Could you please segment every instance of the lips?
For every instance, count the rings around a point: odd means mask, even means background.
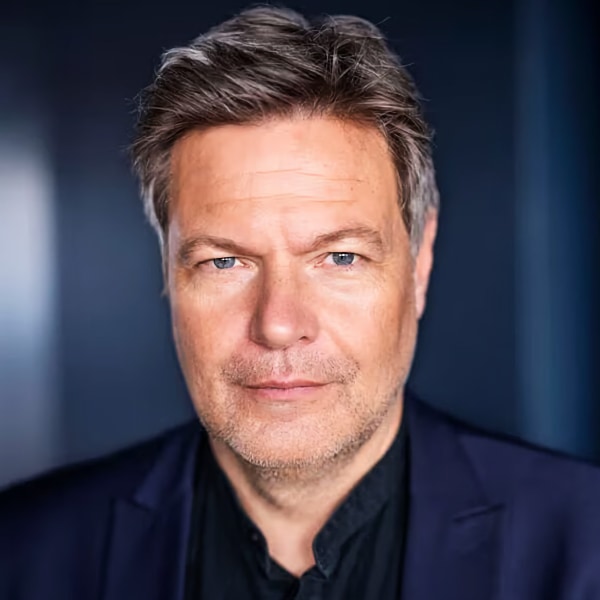
[[[326,384],[323,383],[306,380],[296,379],[298,380],[270,380],[246,386],[252,389],[287,389],[303,387],[318,387]]]
[[[244,386],[258,399],[276,401],[287,401],[307,399],[314,395],[327,384],[308,380],[297,379],[295,380],[275,380],[263,381],[255,384]]]

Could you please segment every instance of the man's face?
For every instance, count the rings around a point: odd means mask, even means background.
[[[413,357],[417,319],[422,302],[410,252],[409,238],[400,213],[395,171],[383,137],[375,130],[326,118],[274,120],[255,126],[225,126],[191,133],[176,143],[172,159],[172,200],[168,241],[168,286],[176,347],[196,411],[213,439],[224,444],[253,465],[278,468],[317,465],[357,449],[401,410],[401,391]]]

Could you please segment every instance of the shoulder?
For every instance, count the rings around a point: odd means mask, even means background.
[[[190,449],[198,438],[199,422],[195,421],[164,433],[152,439],[104,457],[61,468],[29,481],[18,484],[0,493],[0,597],[42,598],[48,585],[53,587],[56,598],[87,597],[100,585],[102,559],[108,544],[116,499],[135,499],[135,494],[142,489],[153,473],[158,473],[158,484],[164,484],[168,488],[183,478],[182,457],[191,457]]]
[[[429,455],[427,464],[444,463],[446,472],[454,470],[456,460],[464,465],[481,485],[490,500],[514,500],[526,505],[537,506],[537,513],[551,510],[569,512],[582,518],[589,515],[600,522],[600,511],[596,510],[600,503],[600,465],[533,444],[521,439],[485,430],[461,421],[413,397],[408,400],[411,417],[410,435],[417,434],[419,453]],[[448,452],[449,448],[460,450]]]
[[[600,594],[600,469],[599,465],[531,444],[525,441],[486,431],[457,420],[423,403],[410,401],[411,424],[416,428],[409,428],[411,461],[414,471],[413,476],[425,479],[449,496],[464,496],[474,490],[481,506],[495,506],[501,509],[502,519],[503,544],[506,549],[507,566],[511,581],[546,581],[549,573],[554,573],[557,586],[564,590],[588,585],[590,594]],[[456,488],[464,485],[469,486],[467,491]],[[431,479],[438,479],[440,484],[431,483]],[[557,592],[557,597],[571,597]],[[438,494],[439,502],[445,502]]]
[[[443,423],[443,427],[451,431],[462,448],[470,468],[490,500],[506,504],[509,509],[513,523],[525,535],[561,540],[581,550],[592,549],[600,567],[600,474],[600,465],[553,450],[541,447],[520,439],[484,430],[457,420],[430,407],[424,407],[431,419]]]
[[[146,473],[166,447],[180,444],[196,430],[195,423],[186,423],[150,439],[102,457],[59,468],[30,480],[13,485],[0,493],[0,530],[4,534],[9,530],[18,528],[20,532],[40,522],[50,522],[64,518],[72,521],[85,513],[89,513],[109,503],[112,498],[131,495]]]
[[[585,587],[592,598],[600,592],[600,465],[515,439],[484,432],[464,425],[455,424],[478,477],[492,498],[496,498],[506,506],[506,530],[509,534],[506,541],[511,557],[511,569],[525,577],[534,577],[537,571],[541,581],[550,571],[556,576],[557,597],[574,586]]]
[[[451,436],[456,438],[466,453],[479,479],[494,489],[511,490],[521,490],[529,484],[540,487],[557,486],[556,493],[564,492],[569,496],[580,489],[600,494],[600,464],[569,455],[563,452],[537,445],[517,437],[490,431],[465,422],[412,397],[413,410],[420,413],[420,420],[429,422],[431,431],[450,432]]]
[[[527,494],[552,492],[553,497],[566,503],[576,503],[594,498],[597,506],[600,501],[600,465],[553,449],[542,447],[518,438],[486,431],[455,421],[454,426],[457,430],[464,446],[470,457],[480,479],[488,484],[494,490],[508,490],[511,494],[522,496]]]

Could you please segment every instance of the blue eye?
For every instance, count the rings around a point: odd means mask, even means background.
[[[221,270],[228,269],[232,268],[235,264],[236,258],[234,257],[224,257],[222,258],[217,258],[212,260],[212,261],[216,268]]]
[[[355,253],[337,252],[333,252],[331,255],[334,263],[339,266],[350,266],[354,261],[356,257]]]

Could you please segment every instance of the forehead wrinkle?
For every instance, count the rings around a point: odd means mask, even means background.
[[[365,187],[368,183],[363,179],[355,177],[334,177],[327,175],[302,171],[297,169],[281,170],[277,169],[272,171],[254,171],[250,173],[244,173],[212,179],[211,183],[213,187],[209,203],[213,205],[241,201],[267,201],[275,199],[286,200],[302,200],[337,203],[342,202],[354,203],[357,187]],[[290,181],[277,182],[276,180],[290,173],[299,176]],[[259,181],[264,176],[268,178],[275,177],[264,182]],[[260,189],[268,186],[275,189]],[[341,186],[338,184],[351,184]]]
[[[317,202],[324,205],[331,204],[333,205],[343,203],[349,205],[355,204],[358,200],[347,198],[326,198],[319,196],[312,196],[300,195],[291,192],[283,193],[280,192],[269,195],[239,196],[216,199],[210,199],[206,204],[207,210],[211,207],[242,203],[263,203],[268,204],[275,200],[293,200],[298,202],[298,206],[292,207],[288,207],[288,210],[302,210],[302,203],[307,202]],[[271,211],[272,206],[266,207]]]
[[[293,174],[301,181],[304,177],[311,181],[315,181],[326,183],[368,183],[360,177],[340,176],[335,176],[328,174],[316,172],[310,172],[296,168],[293,169],[280,169],[253,171],[243,171],[232,174],[219,177],[213,175],[211,183],[221,186],[238,185],[251,183],[253,179],[260,179],[265,178],[268,180],[275,181],[281,177]]]
[[[329,175],[324,175],[323,173],[306,171],[301,168],[291,168],[287,169],[283,169],[261,170],[242,173],[242,175],[264,175],[285,174],[294,173],[303,176],[312,177],[330,181],[336,181],[344,182],[348,181],[355,182],[363,182],[363,179],[355,177],[336,177]]]

